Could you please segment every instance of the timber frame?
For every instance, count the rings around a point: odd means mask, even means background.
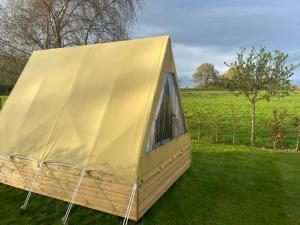
[[[98,210],[104,212],[119,216],[124,217],[126,212],[129,199],[132,189],[132,185],[125,180],[111,175],[102,173],[95,171],[89,171],[83,180],[76,198],[74,204]],[[161,169],[145,180],[139,182],[137,192],[135,196],[129,218],[137,222],[151,207],[191,165],[191,151],[190,146],[183,150],[164,165]],[[55,164],[46,164],[42,168],[34,186],[32,191],[34,193],[69,202],[82,172],[82,170],[65,165]],[[0,183],[1,183],[25,190],[29,189],[40,165],[35,161],[20,157],[14,157],[8,160],[8,156],[0,155]]]

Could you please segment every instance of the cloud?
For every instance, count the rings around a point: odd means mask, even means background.
[[[177,65],[178,74],[184,76],[187,83],[191,78],[192,72],[203,62],[209,62],[215,64],[216,68],[221,72],[225,71],[224,61],[230,61],[241,46],[249,47],[254,45],[257,46],[265,46],[271,50],[280,49],[289,54],[289,62],[300,62],[300,18],[299,14],[300,10],[300,5],[298,0],[285,0],[287,1],[275,0],[264,1],[256,0],[249,1],[227,0],[214,1],[206,0],[189,0],[185,1],[179,0],[152,0],[146,2],[144,12],[140,17],[140,23],[136,30],[135,37],[141,37],[167,34],[171,35],[173,42],[174,54]],[[300,79],[300,69],[298,69],[294,79]]]
[[[217,48],[218,47],[202,46],[191,46],[183,44],[174,44],[173,47],[178,74],[182,78],[184,82],[183,86],[193,86],[192,79],[192,75],[195,71],[198,66],[203,63],[210,63],[214,64],[217,69],[220,73],[224,73],[228,69],[224,62],[231,62],[235,56],[235,52]]]

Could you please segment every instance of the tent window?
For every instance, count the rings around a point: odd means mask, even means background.
[[[159,147],[169,142],[173,139],[182,135],[187,131],[186,127],[183,113],[181,105],[180,100],[179,92],[176,80],[174,75],[167,73],[165,77],[163,88],[155,113],[155,118],[153,122],[152,122],[150,135],[148,143],[146,150],[146,154],[148,154]]]

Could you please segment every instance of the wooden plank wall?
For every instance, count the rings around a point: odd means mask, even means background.
[[[149,209],[176,181],[191,165],[191,152],[190,147],[172,161],[158,173],[155,174],[151,177],[145,181],[144,181],[142,185],[139,189],[138,206],[138,218],[141,218]]]
[[[132,189],[132,185],[125,180],[109,175],[93,171],[84,177],[81,186],[74,203],[75,204],[94,209],[104,212],[119,216],[124,217]],[[160,172],[155,174],[141,184],[135,197],[130,215],[130,219],[136,221],[142,217],[150,208],[168,189],[191,165],[191,151],[188,149],[181,154],[163,168]],[[33,192],[46,196],[69,202],[82,172],[78,169],[64,166],[52,165],[51,164],[42,168],[39,176],[33,189]],[[7,158],[0,155],[0,171],[3,167],[3,175],[0,175],[0,182],[21,189],[28,190],[38,170],[38,166],[36,162],[28,160],[16,158],[7,164]],[[21,207],[23,202],[19,202]]]
[[[124,217],[132,189],[132,185],[129,184],[124,180],[105,174],[94,172],[92,172],[84,177],[81,186],[74,203],[75,204],[94,209],[115,215]],[[42,169],[40,174],[33,189],[33,192],[64,201],[70,201],[71,198],[81,174],[80,170],[73,168],[64,166],[48,165]],[[27,190],[31,185],[38,168],[35,162],[28,160],[20,159],[16,158],[6,166],[3,172],[3,176],[0,176],[0,182],[8,185]],[[133,204],[130,219],[137,220],[137,196]],[[7,159],[0,155],[0,170],[7,163]],[[20,206],[23,204],[20,201]]]

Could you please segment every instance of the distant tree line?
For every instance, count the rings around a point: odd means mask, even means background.
[[[214,65],[209,63],[203,63],[198,67],[196,71],[193,75],[192,78],[196,85],[196,88],[208,88],[212,87],[219,88],[224,88],[228,87],[229,81],[232,77],[233,75],[233,69],[229,68],[224,74],[220,74],[220,72],[219,71],[215,69]]]

